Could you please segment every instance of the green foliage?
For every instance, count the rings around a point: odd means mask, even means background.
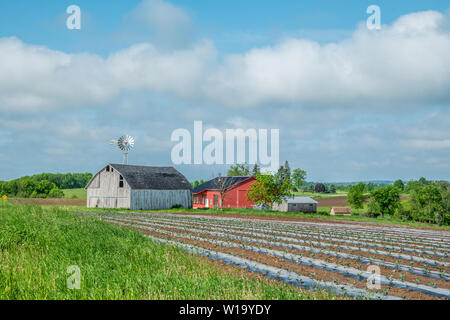
[[[302,187],[307,175],[306,171],[305,171],[298,168],[293,170],[292,177],[293,186],[297,189],[299,189]]]
[[[59,189],[84,188],[92,177],[92,174],[88,173],[62,174],[43,173],[36,175],[24,177],[10,181],[4,181],[0,182],[0,193],[1,195],[5,194],[11,197],[34,198],[41,198],[54,197],[59,198],[64,197],[64,193]]]
[[[257,180],[251,184],[250,189],[247,193],[247,197],[249,201],[252,201],[256,204],[266,204],[270,206],[275,202],[281,203],[283,198],[291,195],[293,188],[292,183],[290,179],[280,180],[278,175],[266,174],[257,174],[255,178]]]
[[[407,221],[412,220],[412,214],[410,210],[405,209],[403,205],[401,203],[396,210],[394,214],[394,217],[398,219],[403,221]]]
[[[381,209],[379,205],[376,201],[370,201],[367,207],[367,209],[366,213],[368,217],[376,218],[377,217],[380,215]]]
[[[371,196],[371,200],[377,204],[379,208],[379,212],[383,217],[386,215],[393,215],[397,209],[400,204],[400,196],[399,191],[395,186],[389,185],[391,186],[386,186],[373,190],[370,195]]]
[[[446,205],[443,196],[447,196],[445,191],[442,193],[438,186],[432,185],[426,185],[421,188],[413,191],[410,196],[410,203],[412,210],[413,214],[413,218],[418,221],[426,221],[430,223],[434,222],[438,224],[443,224],[445,220],[446,213],[448,214],[448,208],[446,212]]]
[[[357,209],[361,209],[363,206],[363,204],[366,199],[366,197],[364,193],[367,186],[363,183],[359,183],[359,184],[351,186],[348,193],[347,198],[347,202],[352,206]]]
[[[195,180],[192,184],[193,188],[194,188],[206,182],[207,181],[201,180]]]
[[[250,174],[250,170],[249,165],[245,163],[240,163],[242,164],[231,165],[230,168],[227,173],[227,176],[249,176]]]
[[[393,185],[399,189],[401,193],[402,192],[403,192],[405,188],[405,186],[402,180],[400,179],[399,179],[395,181]]]
[[[255,176],[260,173],[261,173],[260,170],[260,168],[256,162],[252,170],[252,175]]]
[[[325,193],[327,190],[326,185],[322,183],[317,183],[314,188],[314,192],[319,193]]]

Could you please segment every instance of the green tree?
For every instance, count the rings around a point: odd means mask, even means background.
[[[393,215],[398,207],[400,203],[400,195],[398,189],[392,185],[386,186],[378,188],[372,191],[370,195],[371,199],[375,204],[379,206],[379,210],[383,218],[386,215]]]
[[[268,174],[257,174],[255,178],[256,180],[251,185],[247,195],[248,200],[253,202],[256,204],[266,204],[270,206],[275,202],[281,203],[283,198],[291,195],[293,189],[291,179],[285,179],[280,185],[276,175]]]
[[[336,187],[334,184],[331,184],[329,190],[329,192],[333,194],[337,192]]]
[[[366,186],[364,183],[358,183],[360,184],[350,186],[348,193],[347,200],[348,203],[353,207],[357,209],[361,209],[366,198],[365,194],[364,194]]]
[[[399,179],[395,181],[393,185],[399,189],[401,193],[402,191],[403,193],[405,186],[402,180],[400,179]]]
[[[227,173],[227,176],[249,176],[250,174],[250,170],[248,165],[244,163],[240,163],[242,164],[231,165],[230,168]]]
[[[319,193],[325,193],[326,191],[326,186],[322,183],[317,183],[314,188],[314,192]]]
[[[257,163],[255,163],[255,164],[252,171],[252,175],[255,176],[260,173],[260,169]]]
[[[293,186],[298,190],[299,189],[302,187],[305,181],[307,175],[306,171],[305,171],[298,168],[293,170],[292,177]]]
[[[444,223],[445,217],[445,209],[444,211],[445,204],[441,190],[437,186],[433,185],[426,185],[419,189],[413,191],[410,197],[410,203],[412,210],[414,219],[420,221],[425,221],[430,223],[434,222],[440,224]]]
[[[56,188],[51,189],[49,193],[48,192],[48,197],[51,198],[64,198],[64,192],[59,189],[60,188],[54,187]]]

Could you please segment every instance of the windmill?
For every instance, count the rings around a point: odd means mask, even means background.
[[[111,140],[109,144],[116,145],[122,150],[123,154],[123,164],[128,164],[128,153],[134,146],[134,138],[128,135],[123,135],[117,140]]]

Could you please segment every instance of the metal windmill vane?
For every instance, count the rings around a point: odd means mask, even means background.
[[[117,145],[119,148],[123,153],[123,164],[128,164],[128,154],[130,150],[134,147],[134,138],[128,135],[123,135],[117,140],[112,140],[109,142],[113,145]]]

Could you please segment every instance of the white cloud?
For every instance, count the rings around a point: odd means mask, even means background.
[[[127,17],[141,25],[148,27],[154,36],[154,40],[161,44],[170,44],[182,42],[187,38],[192,31],[192,22],[188,13],[182,8],[161,0],[143,0]]]
[[[321,44],[308,40],[293,38],[285,39],[275,46],[253,49],[239,55],[225,55],[224,62],[219,62],[215,47],[208,41],[202,41],[187,48],[169,51],[160,49],[153,44],[139,44],[111,54],[107,59],[91,54],[69,54],[32,45],[28,45],[15,38],[0,38],[0,109],[17,111],[90,106],[110,101],[120,93],[146,91],[170,94],[195,101],[207,101],[233,107],[252,107],[270,103],[276,104],[289,103],[313,107],[319,105],[329,109],[344,105],[357,106],[362,109],[398,105],[410,107],[437,103],[449,105],[450,99],[450,31],[444,27],[450,18],[434,10],[402,16],[390,26],[384,26],[381,31],[373,32],[360,25],[351,38],[337,43]],[[143,1],[142,5],[147,9],[156,5],[156,10],[141,10],[149,22],[164,29],[173,19],[188,23],[184,12],[180,9],[162,1]],[[155,11],[165,13],[155,18]]]

